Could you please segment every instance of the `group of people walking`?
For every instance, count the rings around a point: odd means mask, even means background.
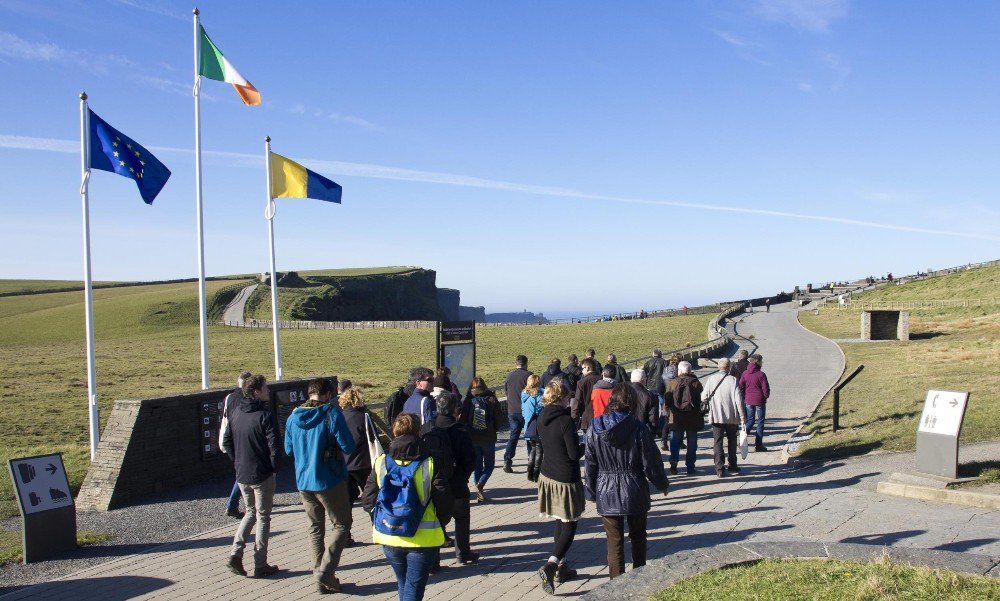
[[[669,484],[667,469],[654,440],[661,435],[671,474],[677,474],[680,448],[686,445],[685,472],[694,474],[698,432],[708,416],[712,428],[717,476],[739,473],[736,439],[742,428],[757,427],[757,449],[762,451],[764,406],[769,392],[758,355],[718,361],[719,370],[702,384],[692,372],[691,364],[676,357],[665,361],[658,349],[644,365],[627,372],[611,354],[602,367],[591,348],[582,361],[572,354],[565,369],[554,358],[540,376],[529,372],[527,356],[519,355],[503,386],[507,402],[500,402],[481,377],[474,378],[465,394],[461,396],[447,369],[412,368],[407,383],[386,400],[386,415],[393,436],[384,450],[359,388],[345,384],[336,395],[326,379],[310,381],[307,402],[293,410],[284,427],[284,453],[294,459],[296,484],[309,527],[314,572],[320,594],[342,591],[336,572],[343,549],[353,544],[351,504],[358,500],[371,519],[373,543],[379,544],[396,577],[400,600],[422,599],[429,576],[441,569],[440,549],[454,546],[458,564],[476,563],[481,556],[471,548],[471,480],[477,504],[489,504],[487,485],[494,468],[498,432],[506,425],[511,429],[503,454],[503,470],[510,473],[521,435],[526,439],[529,481],[537,482],[538,516],[554,522],[552,552],[537,572],[546,593],[578,575],[567,559],[587,500],[594,502],[606,534],[609,572],[612,579],[625,571],[624,538],[629,535],[633,568],[646,564],[646,520],[651,507],[650,485],[666,494]],[[266,402],[269,394],[264,376],[241,374],[239,388],[226,398],[220,446],[235,461],[237,488],[246,508],[234,538],[227,565],[235,574],[248,575],[242,560],[250,531],[256,526],[252,577],[267,577],[279,569],[267,563],[267,547],[278,460],[278,436]],[[454,540],[445,534],[454,521]],[[226,511],[233,516],[232,497]],[[327,538],[326,521],[333,525]]]

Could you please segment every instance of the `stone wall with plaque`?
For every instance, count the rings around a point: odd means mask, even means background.
[[[164,397],[116,401],[102,433],[101,442],[77,498],[77,506],[84,510],[106,510],[123,506],[147,496],[178,488],[192,483],[220,478],[231,478],[234,472],[231,461],[218,447],[218,434],[222,416],[222,402],[234,388],[225,388]],[[284,420],[293,407],[304,400],[308,378],[269,383],[271,402],[279,433],[284,433]]]

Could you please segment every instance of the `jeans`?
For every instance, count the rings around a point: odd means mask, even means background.
[[[607,536],[607,555],[610,577],[613,578],[624,573],[624,530],[626,519],[628,524],[628,535],[630,540],[633,569],[646,565],[647,547],[647,514],[643,513],[626,516],[605,516],[601,518]]]
[[[521,433],[524,426],[524,418],[522,414],[510,414],[509,417],[510,432],[504,455],[504,463],[512,461],[515,453],[517,444],[520,438]]]
[[[234,482],[232,490],[227,500],[226,505],[227,511],[238,511],[239,507],[239,500],[241,496],[241,491],[238,482]]]
[[[346,545],[352,523],[352,516],[348,492],[348,484],[346,479],[328,490],[321,491],[300,491],[299,495],[309,522],[309,531],[313,561],[314,575],[321,584],[332,586],[336,583],[335,574],[342,552]],[[327,517],[332,522],[332,539],[328,547],[325,544],[325,529]]]
[[[246,512],[237,529],[230,554],[242,560],[245,546],[251,530],[256,526],[254,549],[254,563],[255,569],[267,565],[267,555],[270,526],[270,518],[275,488],[276,475],[272,474],[260,484],[239,484],[246,508]]]
[[[437,548],[409,548],[393,547],[384,545],[383,550],[385,557],[395,573],[400,601],[418,601],[422,600],[432,564]]]
[[[745,405],[747,431],[748,435],[756,429],[756,445],[763,445],[763,433],[765,414],[765,405],[754,406],[750,405]]]
[[[726,453],[723,447],[724,442],[728,443],[728,464],[731,469],[735,469],[738,467],[737,460],[737,445],[738,431],[741,426],[736,424],[712,424],[713,435],[714,457],[715,468],[717,472],[721,472],[725,467]]]
[[[679,459],[679,454],[682,438],[686,433],[686,452],[685,463],[688,471],[694,470],[697,450],[697,440],[698,430],[693,430],[683,431],[670,429],[668,434],[670,454],[669,459],[671,466],[676,466]]]
[[[484,487],[495,469],[495,443],[483,443],[485,444],[474,443],[474,483]]]

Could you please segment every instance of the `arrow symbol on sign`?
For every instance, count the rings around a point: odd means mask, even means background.
[[[55,465],[50,463],[51,464],[47,464],[47,466],[44,471],[46,471],[53,475],[56,473],[57,469]]]
[[[952,407],[956,407],[958,403],[959,402],[955,399],[952,399],[950,403],[950,404]]]

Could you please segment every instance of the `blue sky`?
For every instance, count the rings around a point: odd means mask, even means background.
[[[311,3],[201,2],[203,25],[227,58],[261,91],[264,107],[246,108],[227,84],[205,81],[202,106],[207,273],[211,275],[267,270],[263,137],[273,137],[273,149],[343,184],[344,204],[280,199],[275,223],[278,270],[381,265],[419,265],[437,270],[439,285],[461,289],[464,304],[485,305],[489,311],[588,312],[668,307],[789,290],[794,284],[948,266],[1000,257],[1000,37],[1000,3],[982,1],[949,3],[750,0],[738,2],[319,2]],[[95,113],[157,154],[174,174],[152,207],[144,206],[131,180],[96,171],[90,185],[95,280],[195,277],[191,4],[152,0],[0,0],[0,70],[5,84],[0,129],[0,205],[7,223],[0,278],[81,278],[78,92],[87,90]]]

